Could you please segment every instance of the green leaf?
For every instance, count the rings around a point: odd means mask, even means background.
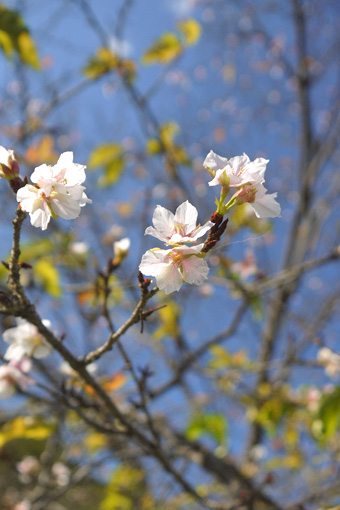
[[[33,267],[33,273],[36,280],[38,284],[42,286],[45,291],[53,297],[61,297],[62,291],[60,285],[60,278],[59,273],[53,261],[49,258],[42,258],[36,262]]]
[[[193,45],[197,43],[201,35],[202,29],[201,25],[194,19],[189,19],[183,22],[179,22],[177,25],[178,30],[183,34],[185,44],[189,46]]]
[[[214,439],[220,444],[225,443],[228,427],[226,419],[223,415],[215,413],[207,413],[205,414],[199,414],[194,417],[189,424],[186,431],[186,435],[189,440],[196,440],[205,435],[209,435]]]
[[[152,46],[145,52],[142,58],[142,62],[144,65],[155,64],[166,64],[170,62],[176,58],[181,54],[182,50],[182,45],[177,35],[173,33],[164,33],[160,38],[156,40]]]
[[[0,46],[7,58],[12,58],[15,51],[23,63],[27,64],[37,70],[41,69],[40,65],[38,53],[34,42],[18,11],[10,9],[0,3]]]

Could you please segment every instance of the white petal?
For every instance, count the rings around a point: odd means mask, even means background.
[[[186,226],[185,231],[188,233],[193,230],[196,226],[198,213],[196,208],[187,200],[179,206],[176,210],[174,218],[174,223],[178,222]]]
[[[51,181],[53,177],[52,172],[52,168],[45,164],[43,164],[37,167],[36,167],[30,178],[33,183],[38,184],[43,183],[48,180]]]
[[[203,166],[206,167],[211,168],[216,171],[220,169],[223,169],[228,163],[228,159],[220,156],[215,153],[211,150],[205,159]]]
[[[12,343],[8,348],[4,356],[5,361],[6,360],[21,360],[27,353],[24,347],[21,345],[17,343]]]
[[[165,235],[168,235],[174,223],[174,216],[172,212],[159,205],[158,204],[154,212],[152,221],[155,228],[161,233]]]
[[[38,209],[36,210],[32,213],[30,215],[31,224],[35,227],[39,228],[39,226],[42,230],[46,230],[49,222],[50,220],[51,214],[48,208],[44,209]]]
[[[74,219],[78,217],[80,213],[80,206],[78,202],[73,199],[70,195],[64,195],[57,193],[50,202],[53,211],[59,216],[65,219]]]
[[[168,237],[165,235],[159,232],[155,229],[152,227],[150,226],[146,228],[144,235],[150,235],[166,243],[168,242]]]
[[[61,154],[56,165],[54,166],[59,166],[65,168],[68,166],[73,164],[73,153],[72,151],[68,151]]]
[[[255,213],[258,218],[272,218],[280,216],[281,212],[281,208],[279,203],[275,200],[277,193],[267,194],[257,200],[255,196],[255,202],[250,204],[254,210]]]
[[[172,251],[170,250],[157,250],[153,251],[149,250],[143,255],[139,268],[143,275],[150,276],[157,276],[164,267],[168,265],[168,262],[164,262],[165,257]]]
[[[42,341],[42,343],[40,345],[36,346],[32,354],[34,358],[39,359],[41,359],[49,355],[52,351],[52,350],[51,346],[44,341]]]
[[[194,241],[205,234],[208,230],[210,230],[213,225],[214,227],[214,223],[209,220],[208,222],[198,228],[192,236],[190,236],[191,240]]]
[[[0,397],[1,399],[5,399],[9,398],[14,394],[15,388],[13,384],[12,384],[8,381],[4,379],[5,380],[0,380]]]
[[[157,286],[167,294],[169,294],[180,289],[183,283],[183,279],[181,274],[179,270],[173,264],[169,264],[161,268],[161,270],[156,277]]]
[[[183,260],[182,266],[183,268],[183,277],[186,282],[190,284],[202,285],[207,278],[209,272],[209,268],[205,260],[201,258],[194,256],[191,257]]]

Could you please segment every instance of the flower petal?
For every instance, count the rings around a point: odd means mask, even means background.
[[[174,218],[174,223],[179,223],[185,226],[186,233],[190,233],[196,226],[198,214],[197,210],[188,200],[177,207]]]
[[[196,256],[191,257],[183,260],[182,266],[183,268],[183,278],[188,284],[202,285],[207,278],[209,272],[209,268],[205,260]]]
[[[223,169],[228,163],[228,159],[220,156],[215,153],[211,150],[205,159],[203,166],[206,167],[210,168],[216,171],[220,169]]]
[[[161,206],[158,204],[154,212],[152,221],[155,228],[161,233],[165,235],[168,235],[173,226],[174,222],[174,216],[172,212]]]

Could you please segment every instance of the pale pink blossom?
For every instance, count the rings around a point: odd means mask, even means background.
[[[16,319],[17,325],[4,331],[3,336],[4,341],[10,344],[5,354],[4,359],[9,360],[20,360],[26,356],[37,358],[37,359],[44,358],[52,352],[52,348],[38,331],[36,327],[23,319]],[[50,328],[51,324],[49,320],[44,320],[43,323],[46,327]]]
[[[242,186],[248,183],[260,182],[264,182],[264,175],[268,161],[262,158],[258,158],[251,162],[249,158],[245,153],[241,156],[237,156],[229,159],[219,156],[212,151],[210,151],[203,164],[206,169],[212,170],[215,174],[209,173],[214,176],[213,180],[209,182],[209,186],[214,186],[220,184],[224,186],[228,183],[229,187],[237,187]]]
[[[176,246],[169,250],[154,249],[146,252],[143,256],[139,269],[146,276],[152,276],[156,278],[157,286],[167,294],[174,292],[179,290],[184,282],[196,285],[202,285],[207,278],[209,270],[207,263],[203,258],[204,254],[200,253],[204,244],[190,247],[184,246]]]
[[[145,231],[145,235],[151,235],[164,242],[168,245],[171,245],[185,243],[192,243],[205,234],[214,224],[210,221],[206,222],[203,226],[196,226],[198,214],[197,209],[187,201],[179,206],[176,210],[175,215],[170,211],[159,205],[155,209],[152,220],[154,227],[148,227]]]
[[[25,389],[27,385],[33,383],[32,379],[24,374],[29,371],[31,367],[31,363],[28,359],[24,359],[19,362],[15,361],[11,361],[9,364],[0,366],[0,398],[5,399],[11,397],[15,391],[17,386],[22,389]]]
[[[42,228],[42,231],[46,229],[50,220],[51,216],[56,219],[60,216],[65,219],[74,219],[79,216],[81,208],[92,201],[88,199],[84,191],[85,187],[81,185],[86,180],[85,171],[86,166],[73,163],[73,152],[66,152],[61,155],[56,165],[53,166],[41,165],[35,169],[31,176],[31,180],[35,185],[27,185],[19,189],[17,193],[17,200],[20,204],[22,209],[30,214],[31,222],[33,226]]]
[[[272,218],[280,216],[281,212],[281,208],[279,203],[274,199],[277,197],[277,193],[267,194],[267,190],[262,183],[255,183],[246,185],[235,193],[229,203],[235,203],[235,205],[239,205],[243,203],[249,203],[253,209],[257,218]]]

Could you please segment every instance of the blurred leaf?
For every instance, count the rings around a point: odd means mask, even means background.
[[[314,435],[322,442],[326,441],[332,438],[340,427],[340,387],[338,386],[330,393],[324,395],[321,400],[317,416],[317,422],[319,422],[318,433]],[[314,431],[316,428],[314,426]]]
[[[51,433],[54,426],[45,424],[45,423],[37,418],[33,417],[25,417],[21,416],[13,420],[7,421],[0,431],[0,448],[2,448],[5,443],[14,439],[22,438],[39,440],[46,439]]]
[[[119,389],[125,385],[128,380],[128,377],[122,372],[118,372],[115,374],[104,383],[103,387],[107,393],[108,392],[115,391]]]
[[[190,46],[196,44],[198,41],[201,35],[202,29],[201,25],[195,20],[193,19],[188,19],[187,21],[183,22],[179,22],[177,25],[178,30],[182,33],[185,39],[185,44]]]
[[[249,204],[245,204],[232,208],[231,217],[229,222],[228,229],[230,233],[234,233],[238,231],[242,228],[246,227],[250,229],[254,232],[258,234],[265,234],[270,232],[272,228],[272,225],[269,220],[256,218],[256,217]]]
[[[34,42],[18,11],[10,9],[0,3],[0,46],[7,58],[11,58],[15,50],[22,62],[29,65],[38,71],[40,68],[40,64],[37,50]]]
[[[18,36],[18,41],[19,53],[22,61],[34,68],[39,71],[40,67],[39,57],[36,49],[35,44],[28,32],[23,32]]]
[[[49,294],[53,297],[61,297],[62,291],[60,285],[60,278],[59,273],[51,258],[42,258],[36,262],[33,267],[33,273],[36,280],[46,291]]]
[[[166,147],[171,146],[175,137],[179,132],[180,129],[177,123],[173,121],[169,121],[169,122],[162,124],[159,128],[160,139]]]
[[[167,306],[161,309],[157,312],[158,316],[159,323],[159,327],[154,331],[153,336],[153,340],[160,340],[168,336],[173,338],[179,335],[179,329],[178,322],[180,315],[180,308],[178,304],[173,301],[164,301]]]
[[[100,47],[97,51],[96,55],[90,59],[88,65],[84,69],[84,74],[87,78],[91,80],[96,79],[105,74],[117,68],[119,63],[119,59],[118,55],[112,52],[106,47]]]
[[[242,349],[234,353],[230,353],[228,350],[223,347],[218,345],[215,345],[210,348],[210,352],[214,358],[209,362],[209,368],[214,369],[221,369],[229,367],[243,367],[249,365],[249,360],[246,351]]]
[[[98,167],[102,167],[104,171],[98,181],[98,186],[103,187],[110,186],[118,181],[122,173],[125,164],[124,147],[119,144],[111,143],[113,144],[103,144],[94,149],[91,154],[88,163],[89,169],[93,169]]]
[[[145,493],[145,485],[144,481],[145,475],[142,470],[133,468],[125,465],[122,465],[115,470],[109,483],[106,488],[107,493],[100,505],[100,510],[133,510],[138,509],[142,510],[143,507],[142,502],[143,496]]]
[[[264,316],[264,312],[262,299],[261,299],[260,295],[253,295],[249,300],[250,307],[255,321],[259,321],[263,320]]]
[[[10,36],[3,30],[0,30],[0,45],[2,48],[7,58],[10,58],[12,55],[14,50]]]
[[[96,452],[102,448],[107,446],[107,439],[105,435],[98,432],[90,432],[84,439],[84,443],[85,447],[87,447],[89,451],[93,453]]]
[[[26,159],[29,164],[38,166],[39,165],[47,162],[53,164],[57,162],[58,156],[54,149],[54,138],[49,135],[45,135],[35,144],[30,146],[26,151],[25,156]]]
[[[220,444],[223,444],[225,441],[228,428],[226,419],[223,415],[215,413],[198,414],[191,420],[186,430],[186,435],[189,440],[196,440],[205,435],[209,435],[214,439]]]
[[[146,144],[146,149],[147,153],[151,155],[155,155],[161,153],[162,151],[162,146],[159,140],[155,139],[149,139]]]
[[[160,38],[156,40],[152,46],[145,52],[142,58],[142,63],[146,65],[158,63],[159,64],[165,64],[170,62],[176,58],[181,54],[182,50],[182,45],[177,35],[173,33],[164,33]]]
[[[54,249],[55,249],[51,240],[46,238],[45,239],[35,240],[30,243],[24,243],[21,247],[21,260],[26,262],[30,262],[39,257],[44,256],[48,254],[53,253]]]

